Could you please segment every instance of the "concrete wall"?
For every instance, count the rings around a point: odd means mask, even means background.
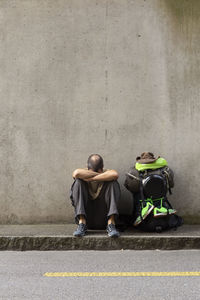
[[[200,221],[199,180],[200,176],[199,143],[200,120],[199,116],[200,108],[199,96],[200,90],[200,42],[199,38],[200,26],[200,0],[70,0],[0,0],[0,43],[0,98],[1,102],[0,119],[0,223],[72,222],[73,212],[69,200],[68,191],[72,182],[71,173],[76,167],[85,167],[88,154],[99,153],[105,158],[105,167],[117,169],[120,174],[120,183],[124,182],[124,173],[135,160],[135,157],[144,151],[152,151],[157,155],[163,155],[175,171],[176,185],[171,201],[181,215],[186,215],[188,220],[196,222]],[[128,212],[131,208],[131,197],[123,188],[120,212]]]

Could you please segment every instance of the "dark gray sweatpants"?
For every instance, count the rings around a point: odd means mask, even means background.
[[[117,205],[119,201],[120,197],[120,191],[119,182],[115,181],[104,182],[104,184],[99,195],[94,201],[91,197],[88,190],[88,184],[84,181],[80,179],[76,179],[72,185],[70,197],[73,205],[75,209],[75,219],[78,224],[78,216],[83,214],[86,218],[88,228],[93,229],[105,229],[107,224],[108,217],[112,215],[118,215]]]

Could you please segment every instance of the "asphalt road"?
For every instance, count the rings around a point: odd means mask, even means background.
[[[30,252],[0,252],[0,299],[49,299],[53,300],[58,299],[107,299],[153,299],[166,300],[171,299],[190,300],[188,299],[200,300],[200,276],[169,276],[173,272],[185,272],[200,271],[200,250],[158,251],[122,251],[60,251],[38,252],[34,251]],[[47,272],[107,272],[134,272],[167,272],[168,276],[165,277],[146,277],[74,277],[47,277],[43,275]]]

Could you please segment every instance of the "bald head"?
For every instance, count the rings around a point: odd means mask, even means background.
[[[96,172],[100,172],[103,171],[103,160],[101,156],[97,154],[94,154],[90,155],[87,162],[88,168],[90,170],[92,170]]]

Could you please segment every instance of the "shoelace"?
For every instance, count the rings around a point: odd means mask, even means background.
[[[84,230],[86,226],[84,223],[80,223],[79,226],[81,230]]]
[[[115,225],[111,223],[111,224],[108,225],[109,230],[112,230],[110,231],[115,230]]]

